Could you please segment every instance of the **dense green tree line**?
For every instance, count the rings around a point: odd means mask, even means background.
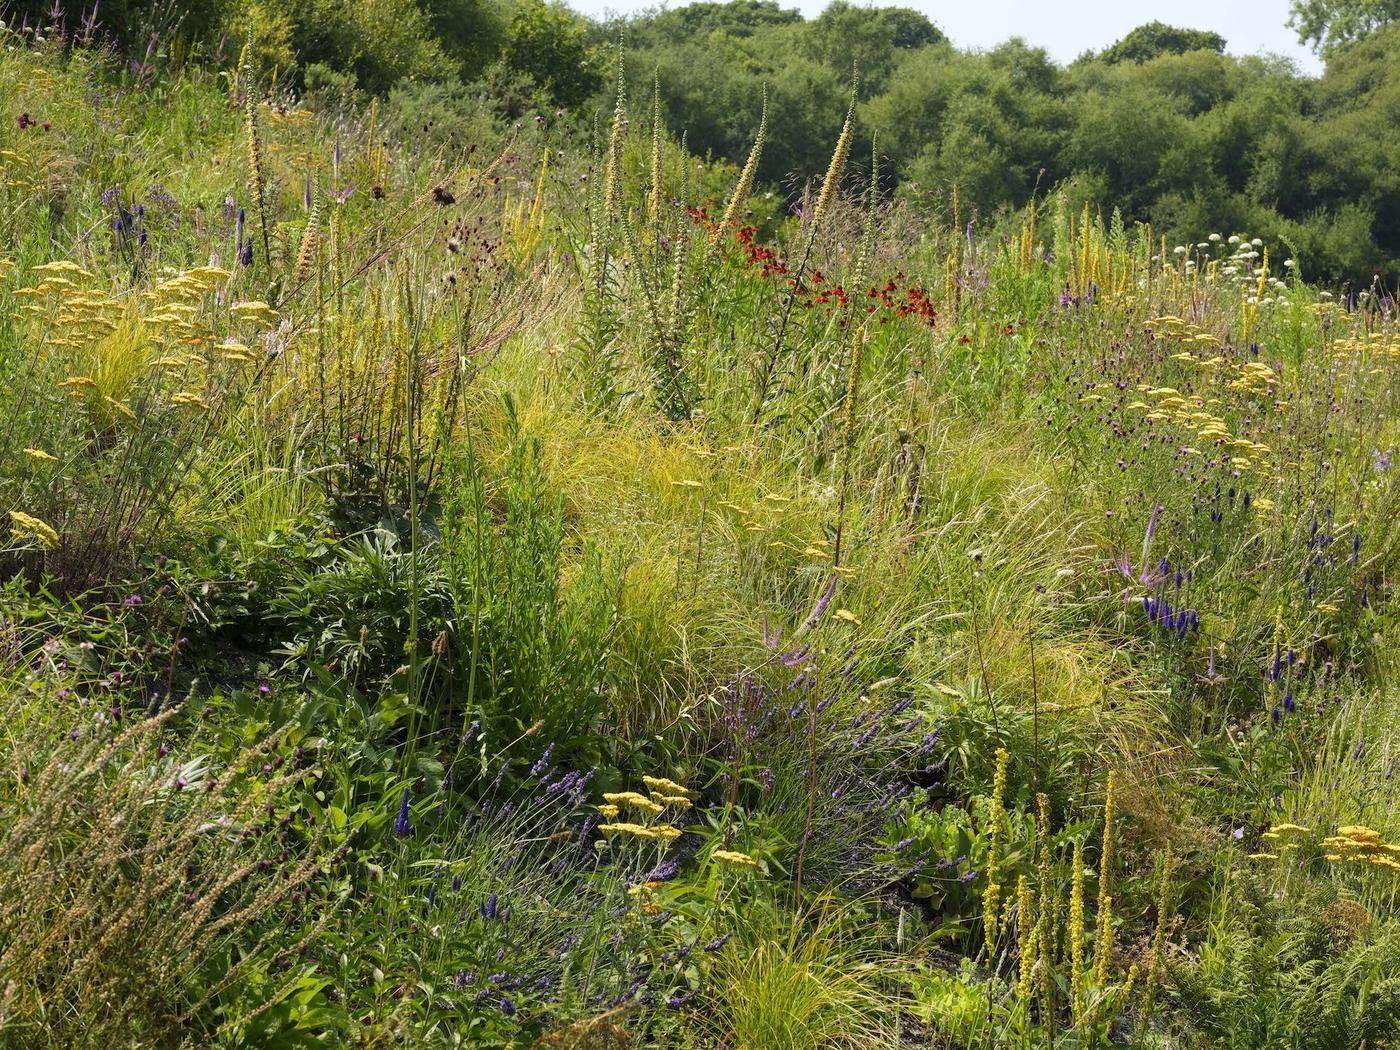
[[[824,166],[855,79],[863,134],[877,136],[892,191],[948,198],[954,185],[967,206],[986,213],[1023,206],[1037,190],[1068,183],[1085,201],[1155,225],[1173,239],[1198,239],[1210,232],[1244,231],[1290,245],[1310,276],[1359,283],[1400,276],[1400,35],[1392,4],[1367,0],[1295,0],[1293,26],[1328,58],[1322,77],[1304,77],[1283,58],[1227,56],[1219,34],[1152,23],[1064,67],[1019,38],[986,52],[958,51],[923,14],[901,7],[864,7],[836,0],[813,20],[772,0],[699,2],[597,25],[542,0],[221,0],[206,4],[111,0],[100,8],[101,30],[134,54],[171,41],[208,52],[243,53],[301,87],[349,94],[398,92],[410,109],[418,96],[448,124],[463,83],[477,86],[473,104],[513,120],[529,108],[607,109],[614,55],[623,54],[628,82],[639,87],[659,78],[668,123],[697,152],[740,161],[748,152],[766,92],[770,121],[760,178],[791,191]],[[11,21],[52,19],[50,0],[24,0],[7,9]]]
[[[672,125],[687,129],[692,148],[741,157],[767,85],[771,136],[782,140],[766,153],[765,179],[820,172],[855,68],[860,74],[861,125],[866,137],[874,133],[901,192],[947,194],[952,186],[983,211],[1023,206],[1034,191],[1068,181],[1085,200],[1158,226],[1172,238],[1196,240],[1211,232],[1245,231],[1289,244],[1315,277],[1366,283],[1376,271],[1394,277],[1400,241],[1400,26],[1386,25],[1331,53],[1321,78],[1302,77],[1286,59],[1228,56],[1219,35],[1151,23],[1103,51],[1062,66],[1018,38],[987,52],[959,51],[921,16],[907,10],[858,8],[838,0],[812,22],[760,0],[737,4],[698,3],[607,27],[627,41],[633,77],[658,69]]]

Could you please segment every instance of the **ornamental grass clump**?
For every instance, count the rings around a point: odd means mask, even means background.
[[[60,702],[47,717],[24,709],[28,695],[6,680],[1,706],[12,729],[2,745],[4,766],[21,774],[0,787],[0,1042],[8,1045],[94,1047],[137,1039],[154,1046],[189,1038],[212,1040],[241,1030],[305,977],[304,953],[314,944],[337,905],[323,878],[333,858],[315,829],[298,825],[289,807],[296,788],[319,773],[290,751],[286,729],[222,760],[181,725],[181,713],[172,707],[151,718],[78,717]],[[252,985],[262,985],[262,996],[245,997]]]

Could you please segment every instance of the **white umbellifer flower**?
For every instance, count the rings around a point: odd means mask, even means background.
[[[1238,267],[1234,266],[1227,266],[1222,269],[1221,273],[1228,275],[1232,275],[1238,272]]]
[[[1180,246],[1180,245],[1173,248],[1173,253],[1177,255],[1184,254],[1188,249],[1184,246]]]
[[[1319,293],[1321,298],[1333,298],[1332,293],[1325,290]]]
[[[1200,249],[1205,249],[1209,247],[1209,242],[1198,242],[1195,246]]]
[[[1217,233],[1213,233],[1209,235],[1208,241],[1215,243],[1221,242],[1222,238],[1221,234]]]
[[[1257,238],[1253,238],[1250,243],[1255,247],[1262,247],[1263,243],[1261,239]]]
[[[1228,238],[1228,243],[1232,245],[1238,244],[1240,241],[1240,237],[1236,235],[1233,235]]]
[[[1285,268],[1293,268],[1296,264],[1295,260],[1291,258],[1284,260],[1283,264]]]

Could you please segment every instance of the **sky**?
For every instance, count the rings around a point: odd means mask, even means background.
[[[924,12],[959,48],[989,49],[1016,34],[1032,45],[1045,48],[1056,61],[1069,62],[1085,51],[1105,48],[1138,25],[1155,20],[1182,27],[1213,30],[1225,37],[1229,53],[1240,55],[1269,51],[1292,58],[1305,73],[1320,74],[1321,63],[1287,26],[1289,0],[1175,0],[1171,3],[1145,3],[1138,0],[984,0],[884,0],[891,6],[907,6]],[[627,14],[660,5],[656,0],[569,0],[571,6],[586,15]],[[819,13],[827,0],[779,0],[782,7],[797,7],[809,18]],[[683,6],[684,0],[670,0],[669,7]]]

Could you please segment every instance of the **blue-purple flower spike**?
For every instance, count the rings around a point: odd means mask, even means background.
[[[393,833],[400,838],[405,838],[411,836],[414,830],[410,813],[410,792],[406,786],[402,793],[398,816],[393,823]]]

